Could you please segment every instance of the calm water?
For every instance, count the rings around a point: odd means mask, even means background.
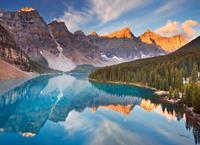
[[[197,128],[187,118],[183,111],[180,107],[160,103],[152,91],[145,89],[123,85],[110,85],[106,84],[90,83],[84,75],[77,73],[71,74],[41,76],[28,81],[0,96],[0,145],[82,145],[157,145],[190,145],[197,144],[200,134]]]

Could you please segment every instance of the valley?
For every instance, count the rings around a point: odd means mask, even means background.
[[[0,144],[7,145],[108,145],[200,145],[200,139],[200,20],[198,16],[200,4],[197,0],[186,1],[182,0],[178,1],[120,0],[39,0],[19,1],[7,0],[0,2],[0,9]]]

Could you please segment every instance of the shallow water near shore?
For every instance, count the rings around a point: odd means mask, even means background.
[[[84,73],[74,72],[69,74],[49,75],[40,76],[27,81],[14,88],[0,96],[0,144],[5,145],[11,144],[14,145],[60,145],[87,145],[92,144],[101,145],[105,144],[114,145],[131,145],[135,144],[140,145],[194,145],[199,143],[200,133],[198,129],[187,117],[181,107],[165,103],[161,103],[152,90],[133,86],[99,83],[90,83]]]

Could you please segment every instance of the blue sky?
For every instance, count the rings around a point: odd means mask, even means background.
[[[69,29],[69,30],[73,32],[79,29],[83,30],[86,34],[92,31],[96,31],[99,33],[108,33],[119,29],[125,27],[130,27],[135,35],[137,36],[143,33],[146,29],[150,29],[162,35],[168,36],[177,34],[182,33],[189,38],[195,37],[200,34],[200,0],[0,0],[0,9],[14,11],[26,6],[32,7],[38,10],[48,24],[50,22],[53,20],[64,21]]]

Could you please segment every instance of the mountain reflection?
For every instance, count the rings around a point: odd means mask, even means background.
[[[122,115],[130,115],[135,106],[142,108],[147,112],[154,112],[164,117],[169,121],[177,120],[186,119],[183,111],[179,107],[173,106],[169,104],[160,104],[158,101],[150,99],[153,94],[154,93],[150,90],[139,88],[122,85],[115,85],[105,84],[91,83],[86,80],[80,80],[76,78],[69,75],[47,75],[45,76],[41,76],[28,81],[21,85],[11,90],[5,94],[0,97],[0,132],[14,132],[20,134],[25,137],[32,137],[38,134],[40,130],[48,120],[55,122],[64,122],[68,116],[71,111],[81,112],[88,108],[93,112],[95,112],[99,109],[104,109],[116,112],[118,112]],[[192,124],[187,123],[187,127],[191,128]],[[195,138],[199,138],[198,136],[199,134],[195,132]]]

